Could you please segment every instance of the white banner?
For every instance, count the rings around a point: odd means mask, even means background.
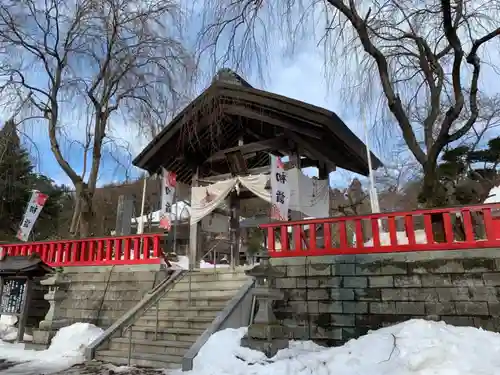
[[[270,218],[275,220],[288,221],[288,212],[290,200],[290,188],[288,180],[288,173],[284,170],[284,165],[280,158],[273,155],[271,155],[271,191],[272,189],[271,198],[271,209]]]
[[[17,238],[22,241],[26,242],[29,238],[29,236],[38,217],[44,206],[48,198],[47,195],[35,190],[33,192],[25,213],[19,230],[17,234]]]
[[[168,231],[171,229],[171,220],[172,206],[174,202],[175,191],[176,187],[176,176],[175,172],[166,171],[163,167],[162,169],[162,180],[161,203],[160,216],[159,227]]]

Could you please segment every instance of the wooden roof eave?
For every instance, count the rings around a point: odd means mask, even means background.
[[[223,100],[233,101],[237,100],[264,108],[268,110],[280,112],[285,116],[295,118],[302,122],[314,125],[319,129],[328,129],[330,134],[335,136],[339,141],[347,146],[350,150],[349,154],[364,165],[368,165],[366,154],[357,150],[366,149],[364,144],[345,124],[335,113],[319,107],[279,95],[256,89],[223,82],[215,82],[201,94],[173,119],[169,125],[133,160],[133,164],[149,171],[148,164],[158,149],[165,145],[189,118],[185,115],[190,111],[196,110],[206,100],[217,95]],[[375,169],[383,164],[372,153],[372,162]]]

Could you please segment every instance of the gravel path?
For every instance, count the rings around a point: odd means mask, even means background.
[[[75,366],[71,368],[55,373],[51,375],[120,375],[165,375],[166,371],[143,368],[123,367],[125,366],[119,367],[95,361],[84,364]],[[19,364],[10,362],[0,359],[0,375],[45,375],[48,371],[45,369],[32,367],[29,362]]]

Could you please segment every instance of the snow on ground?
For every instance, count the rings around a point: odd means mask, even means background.
[[[169,262],[171,263],[173,267],[178,268],[185,269],[189,269],[189,258],[186,256],[178,256],[178,261],[176,262]],[[200,263],[199,268],[204,269],[210,268],[214,269],[214,264],[209,263],[201,259]],[[216,264],[216,268],[226,268],[231,266],[228,264]]]
[[[427,238],[426,234],[424,230],[415,230],[415,242],[418,244],[427,244]],[[406,232],[399,231],[396,232],[397,236],[397,243],[400,245],[408,245],[409,241]],[[387,246],[391,245],[390,234],[387,232],[380,232],[379,239],[380,237],[380,242],[381,246]],[[364,246],[373,246],[373,238],[364,243]]]
[[[13,344],[0,341],[0,359],[4,359],[8,361],[21,363],[9,369],[2,371],[2,375],[19,374],[29,374],[33,373],[42,374],[47,374],[57,372],[71,367],[76,364],[84,362],[84,349],[103,332],[103,330],[91,324],[85,323],[76,323],[70,326],[62,328],[57,332],[53,339],[49,348],[42,351],[26,350],[23,344]]]
[[[246,328],[223,330],[213,335],[194,360],[194,367],[191,372],[183,373],[179,370],[164,370],[165,375],[328,375],[495,375],[500,374],[500,334],[469,327],[454,327],[441,322],[411,320],[400,324],[373,331],[340,347],[332,348],[323,348],[309,341],[290,341],[290,348],[280,351],[274,358],[268,359],[263,353],[240,347],[240,340],[246,332]],[[0,372],[4,375],[35,375],[55,373],[62,375],[103,374],[116,373],[126,375],[153,375],[159,370],[119,367],[93,361],[68,369],[75,364],[83,362],[83,348],[103,331],[89,324],[78,323],[64,328],[56,335],[49,349],[39,352],[24,350],[22,345],[0,343],[0,358],[26,362]]]
[[[323,348],[311,342],[291,342],[289,349],[282,350],[273,358],[269,360],[262,353],[238,346],[240,339],[245,333],[246,329],[227,329],[213,335],[194,360],[194,369],[188,375],[309,375],[313,374],[324,375],[332,374],[337,375],[496,375],[500,373],[500,334],[490,332],[470,327],[454,327],[444,323],[421,320],[411,320],[400,324],[374,331],[355,340],[351,340],[343,346],[334,348]]]

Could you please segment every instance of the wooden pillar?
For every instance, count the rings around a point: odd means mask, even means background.
[[[201,231],[201,222],[190,225],[189,242],[189,259],[190,269],[198,268],[198,245],[199,235]],[[199,182],[198,179],[198,168],[196,168],[193,174],[191,187],[198,187]],[[192,192],[191,195],[192,198]]]
[[[324,180],[329,178],[329,170],[325,163],[319,163],[318,170],[318,179],[320,180]]]
[[[235,190],[230,195],[230,209],[231,213],[230,222],[230,238],[231,260],[231,266],[234,270],[234,268],[239,265],[240,249],[240,240],[241,236],[240,223],[240,198]]]

